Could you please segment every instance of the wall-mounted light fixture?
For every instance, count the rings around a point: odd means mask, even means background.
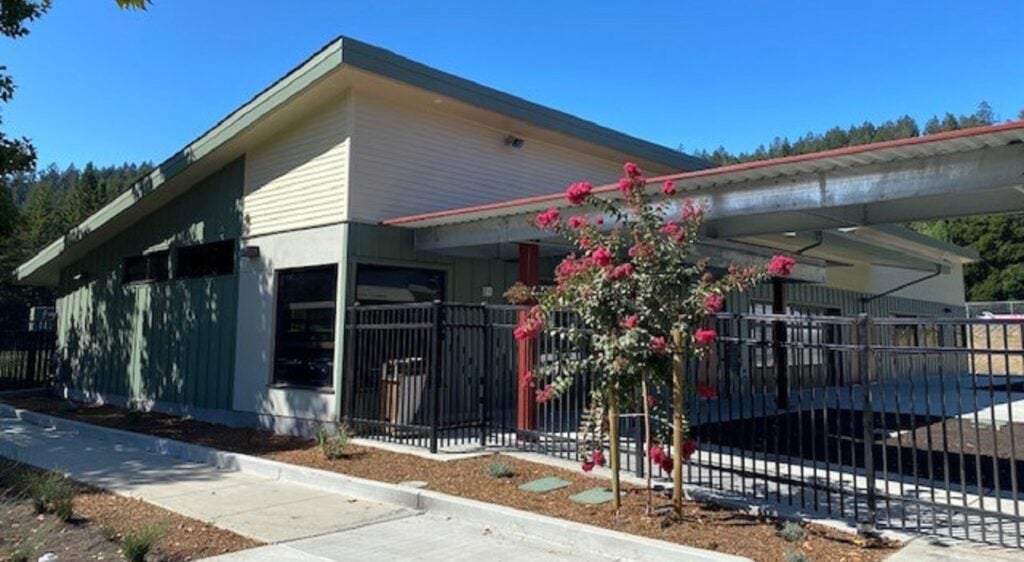
[[[525,140],[519,137],[509,134],[504,139],[504,145],[512,147],[518,149],[522,148],[525,143]]]
[[[259,246],[247,246],[240,249],[239,252],[240,257],[251,259],[258,259],[261,255]]]

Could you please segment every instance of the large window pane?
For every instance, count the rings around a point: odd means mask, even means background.
[[[443,271],[426,269],[371,265],[364,264],[357,267],[356,301],[362,304],[376,304],[420,302],[444,299],[445,285],[445,275]]]
[[[275,383],[314,387],[328,387],[332,385],[334,364],[337,279],[337,266],[330,266],[277,271],[277,297],[274,378]]]

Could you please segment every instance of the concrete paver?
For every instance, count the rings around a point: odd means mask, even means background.
[[[63,471],[74,479],[148,502],[264,542],[280,542],[324,534],[393,518],[414,515],[414,511],[394,505],[355,499],[306,487],[183,461],[85,437],[69,431],[57,431],[6,418],[0,431],[0,454],[35,466]]]
[[[455,560],[528,561],[578,561],[580,552],[530,536],[503,532],[496,528],[420,512],[390,504],[354,498],[311,487],[216,468],[159,455],[120,444],[86,437],[73,430],[55,430],[0,416],[0,456],[47,469],[60,470],[74,479],[148,502],[270,544],[212,559],[219,561],[317,561],[354,560],[367,561],[402,560],[450,561]],[[604,562],[615,558],[587,553],[587,559]]]
[[[267,562],[301,560],[306,561],[344,561],[377,562],[401,560],[412,560],[434,562],[486,560],[496,562],[549,562],[580,559],[581,555],[556,545],[515,535],[503,534],[494,529],[425,514],[414,517],[399,519],[342,532],[215,557],[205,562]],[[585,559],[599,562],[611,562],[614,558],[587,553]]]
[[[928,537],[923,537],[912,540],[902,549],[886,559],[886,562],[975,562],[979,560],[986,560],[992,562],[1024,562],[1024,552],[1000,547],[981,544],[950,541]]]

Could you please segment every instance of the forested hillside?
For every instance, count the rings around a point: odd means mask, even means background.
[[[1024,213],[1015,212],[1010,214],[921,222],[908,225],[921,232],[960,245],[973,247],[980,252],[983,262],[968,266],[965,275],[968,288],[968,301],[1024,300]],[[983,101],[974,113],[961,115],[947,114],[942,117],[933,117],[921,126],[912,118],[907,116],[877,124],[867,122],[845,128],[835,127],[822,133],[809,133],[794,140],[777,136],[767,145],[763,145],[751,152],[732,153],[722,146],[712,151],[704,150],[696,151],[697,155],[724,165],[742,162],[796,155],[858,145],[994,124],[999,121],[988,104]],[[1017,118],[1024,119],[1024,110]]]
[[[47,290],[14,286],[10,274],[14,268],[79,223],[130,186],[132,182],[151,169],[151,164],[97,167],[90,163],[80,169],[72,165],[63,170],[53,165],[39,172],[14,174],[0,180],[0,295],[0,329],[24,327],[27,306],[52,303],[52,296]]]

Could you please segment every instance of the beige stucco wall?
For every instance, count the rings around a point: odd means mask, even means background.
[[[828,268],[826,286],[834,288],[872,294],[879,294],[890,290],[902,284],[924,277],[928,272],[862,264],[851,266],[833,266]],[[961,306],[965,304],[965,291],[962,265],[952,264],[948,272],[893,293],[894,296]]]

